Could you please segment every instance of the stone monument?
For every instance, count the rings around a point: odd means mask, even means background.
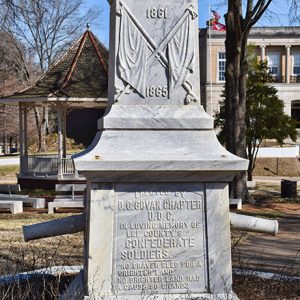
[[[239,171],[247,169],[247,161],[230,154],[219,144],[213,129],[213,119],[204,112],[199,99],[199,65],[197,0],[144,0],[111,0],[111,18],[109,88],[109,108],[104,118],[99,121],[99,132],[90,148],[74,157],[76,169],[87,178],[87,200],[83,214],[23,227],[25,241],[47,237],[85,231],[85,258],[83,280],[81,272],[59,299],[109,299],[131,300],[144,299],[238,299],[232,291],[230,221],[235,228],[277,234],[278,221],[261,220],[229,213],[228,184]]]
[[[87,178],[88,187],[85,271],[86,299],[140,299],[148,295],[149,299],[196,298],[206,299],[235,298],[232,292],[228,184],[239,171],[247,169],[247,161],[230,154],[219,144],[213,129],[213,119],[206,114],[200,103],[199,57],[198,40],[198,4],[196,0],[144,0],[111,0],[109,80],[109,108],[104,118],[99,121],[99,133],[88,150],[74,158],[76,169]]]

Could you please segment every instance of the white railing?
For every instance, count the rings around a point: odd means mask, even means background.
[[[61,162],[61,166],[60,166],[60,162],[57,155],[30,155],[27,157],[22,157],[21,160],[23,170],[22,171],[23,173],[35,175],[56,175],[60,174],[59,169],[61,167],[62,175],[67,174],[75,174],[74,165],[70,155],[66,158],[63,158]]]
[[[75,170],[73,160],[72,161],[71,157],[67,157],[69,158],[63,158],[62,161],[62,173],[67,175],[68,174],[75,174]]]

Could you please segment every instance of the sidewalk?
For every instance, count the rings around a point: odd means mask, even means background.
[[[264,234],[256,234],[234,248],[232,252],[234,266],[241,268],[272,272],[279,274],[283,274],[296,276],[300,276],[300,215],[293,214],[277,219],[279,223],[279,232],[276,237]]]
[[[20,158],[18,157],[8,157],[10,158],[4,157],[0,157],[0,166],[15,165],[19,165],[20,163]]]
[[[275,236],[258,233],[251,234],[250,237],[243,241],[235,247],[232,252],[234,267],[275,273],[296,276],[300,276],[300,205],[292,201],[283,201],[280,198],[280,184],[282,179],[300,181],[300,177],[267,176],[269,177],[257,176],[253,179],[259,184],[259,188],[250,192],[257,200],[255,204],[249,204],[243,205],[243,209],[239,213],[250,213],[257,216],[268,216],[261,218],[275,217],[279,223],[279,233]],[[298,189],[300,186],[298,183]]]
[[[276,182],[280,183],[282,179],[284,179],[294,181],[300,182],[300,177],[295,177],[277,176],[254,176],[253,179],[253,181],[260,182]]]

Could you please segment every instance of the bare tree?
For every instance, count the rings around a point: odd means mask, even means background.
[[[8,154],[7,151],[7,146],[9,143],[9,149],[12,149],[13,143],[16,144],[17,142],[17,134],[16,134],[18,126],[18,119],[15,117],[18,112],[18,107],[14,106],[10,106],[0,105],[0,141],[2,142],[4,150],[4,154]]]
[[[0,7],[1,29],[8,35],[21,42],[29,52],[36,54],[36,60],[42,73],[44,73],[70,44],[76,38],[81,34],[87,23],[92,22],[99,16],[100,11],[94,8],[89,9],[84,15],[80,12],[85,1],[83,0],[20,0],[1,0]],[[46,146],[45,137],[48,131],[48,124],[47,117],[48,113],[47,108],[40,108],[34,107],[34,113],[38,135],[39,151],[45,151]],[[31,80],[31,75],[28,71],[25,63],[18,65],[19,70],[23,70],[24,79],[27,85]],[[14,48],[18,51],[17,47]]]
[[[36,73],[37,68],[35,63],[33,62],[33,58],[24,45],[15,39],[13,35],[4,31],[0,31],[0,96],[5,96],[26,87],[30,82],[30,76],[34,80],[34,76],[29,75]],[[7,144],[9,144],[11,150],[13,143],[17,144],[18,130],[18,110],[18,106],[10,106],[0,105],[0,140],[4,146],[4,152],[6,155]]]
[[[291,23],[295,23],[295,22],[299,23],[300,19],[300,11],[299,13],[300,5],[300,0],[289,0],[290,3],[289,14],[290,19]]]
[[[37,71],[36,65],[33,60],[33,57],[23,44],[17,41],[13,35],[9,32],[1,31],[0,34],[0,70],[1,74],[12,74],[15,78],[15,86],[17,83],[24,87],[28,86],[31,82],[31,74]],[[2,90],[1,95],[6,94],[6,92]],[[13,90],[9,88],[9,92],[13,92]]]
[[[99,10],[95,9],[90,9],[84,14],[79,13],[85,1],[83,0],[34,0],[3,0],[0,14],[3,21],[2,27],[6,32],[10,32],[22,42],[28,49],[32,50],[36,53],[40,67],[43,72],[47,70],[53,62],[66,48],[72,41],[80,35],[86,24],[95,20],[99,15]]]
[[[268,8],[273,0],[249,0],[245,1],[246,6],[244,11],[242,0],[228,0],[228,8],[225,16],[226,26],[226,39],[225,43],[226,53],[225,93],[226,95],[225,106],[226,122],[225,126],[226,130],[226,148],[231,152],[241,157],[246,158],[246,124],[245,120],[246,110],[246,82],[248,70],[247,53],[247,42],[250,29],[253,27]],[[250,200],[246,183],[246,172],[243,172],[235,178],[232,189],[233,196],[245,200]]]

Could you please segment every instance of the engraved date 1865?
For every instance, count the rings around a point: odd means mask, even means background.
[[[168,87],[166,86],[148,86],[146,89],[146,96],[149,97],[167,97],[168,95]]]

